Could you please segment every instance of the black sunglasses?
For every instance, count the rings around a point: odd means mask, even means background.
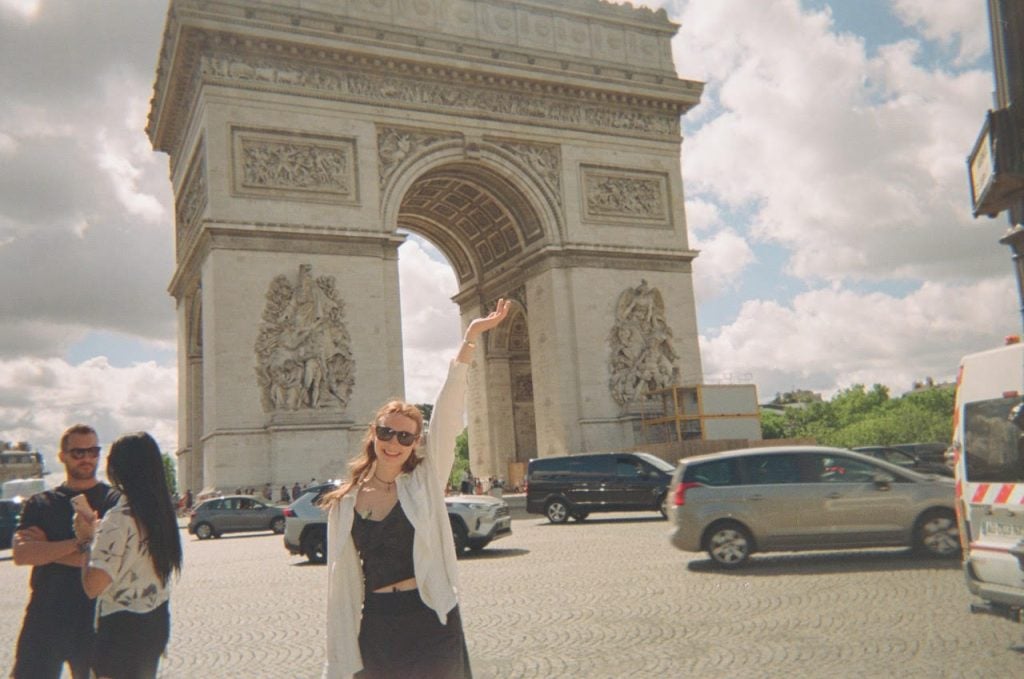
[[[405,431],[395,430],[389,427],[381,425],[376,425],[375,430],[376,438],[384,442],[388,441],[397,436],[398,443],[404,446],[411,446],[417,439],[419,434]]]
[[[72,459],[78,461],[84,459],[86,456],[94,458],[98,458],[102,448],[98,446],[93,447],[79,448],[72,448],[66,451]]]

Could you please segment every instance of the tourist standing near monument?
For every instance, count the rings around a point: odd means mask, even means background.
[[[120,495],[95,477],[101,450],[95,430],[88,425],[78,424],[67,429],[61,437],[58,458],[65,468],[66,478],[62,485],[32,496],[25,503],[14,539],[12,557],[15,565],[33,565],[30,581],[32,591],[17,644],[15,667],[10,675],[15,679],[58,679],[65,663],[69,664],[73,679],[88,679],[94,641],[94,603],[83,591],[80,571],[86,559],[74,535],[72,498],[82,496],[97,516],[102,516],[117,503]]]
[[[350,481],[324,498],[328,513],[328,573],[327,654],[324,676],[330,679],[347,678],[357,674],[362,679],[405,677],[452,679],[472,677],[457,601],[457,572],[454,545],[443,493],[454,461],[455,436],[463,429],[467,368],[479,337],[505,320],[511,304],[500,299],[491,315],[471,321],[434,406],[430,434],[421,450],[423,416],[413,404],[393,400],[380,408],[368,428],[360,453],[350,465]]]
[[[93,670],[99,679],[155,679],[160,656],[168,643],[170,630],[169,601],[171,575],[181,569],[182,550],[177,522],[158,445],[149,434],[141,432],[122,436],[111,447],[107,464],[107,476],[121,493],[121,500],[101,519],[87,508],[76,508],[75,531],[91,556],[82,572],[82,583],[86,596],[97,598],[97,637]]]

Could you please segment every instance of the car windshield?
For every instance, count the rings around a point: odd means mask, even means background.
[[[641,452],[635,454],[640,458],[647,462],[656,468],[667,473],[671,473],[674,471],[675,467],[669,463],[651,454]]]

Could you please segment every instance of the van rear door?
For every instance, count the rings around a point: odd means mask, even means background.
[[[962,362],[957,393],[956,434],[960,457],[957,463],[957,490],[967,529],[968,552],[965,564],[982,596],[988,598],[984,590],[1009,588],[1017,591],[1024,603],[1024,553],[1019,557],[1014,553],[1024,548],[1024,463],[1024,345],[1018,344],[965,357]]]

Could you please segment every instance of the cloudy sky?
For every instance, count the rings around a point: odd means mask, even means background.
[[[828,394],[855,383],[884,383],[899,395],[918,378],[951,379],[962,353],[996,345],[1021,327],[1008,250],[997,242],[1008,226],[1004,218],[972,220],[964,161],[991,103],[993,85],[985,3],[979,0],[657,0],[638,4],[665,9],[681,27],[673,45],[679,76],[707,82],[702,104],[685,117],[683,167],[691,245],[703,251],[695,266],[702,353],[707,380],[753,381],[763,401],[780,391],[803,387]],[[144,133],[166,5],[162,0],[0,0],[0,254],[0,440],[28,440],[52,456],[60,430],[75,420],[94,422],[107,443],[124,430],[149,429],[168,452],[176,448],[175,317],[166,288],[173,271],[172,204],[166,155],[153,152]],[[438,355],[459,337],[452,273],[428,244],[413,241],[402,247],[400,265],[406,323],[407,397],[428,400],[441,379]]]

